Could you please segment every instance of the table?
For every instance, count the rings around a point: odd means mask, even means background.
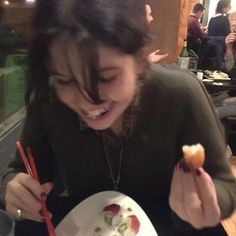
[[[210,94],[218,93],[223,91],[227,91],[236,90],[236,80],[225,80],[227,81],[219,80],[213,80],[212,82],[206,81],[203,80],[203,83]]]

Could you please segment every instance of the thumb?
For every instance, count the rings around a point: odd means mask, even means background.
[[[157,54],[161,51],[158,49],[153,52],[153,53]]]
[[[42,185],[43,189],[44,188],[46,194],[49,194],[53,188],[54,186],[53,182],[48,182],[43,184]]]

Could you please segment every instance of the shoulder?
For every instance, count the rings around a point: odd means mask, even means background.
[[[156,96],[157,96],[157,92],[163,94],[161,93],[170,94],[174,95],[173,94],[181,96],[181,97],[187,94],[191,94],[196,92],[197,91],[202,89],[202,85],[195,75],[189,71],[180,69],[175,65],[164,65],[152,64],[148,70],[147,75],[147,79],[145,82],[143,90],[150,91],[148,92],[155,91]]]

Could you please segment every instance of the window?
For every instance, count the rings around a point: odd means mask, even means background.
[[[27,50],[28,44],[30,37],[30,24],[33,7],[33,3],[26,3],[24,0],[20,1],[8,0],[10,1],[3,1],[2,5],[0,2],[0,122],[6,119],[13,114],[18,110],[24,106],[24,99],[26,84],[26,77],[28,61]]]

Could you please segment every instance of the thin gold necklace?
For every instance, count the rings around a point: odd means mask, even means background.
[[[119,161],[118,172],[116,178],[115,177],[112,167],[109,154],[108,152],[107,145],[105,145],[105,142],[103,134],[101,134],[102,139],[102,143],[105,156],[106,162],[110,175],[112,181],[113,187],[114,190],[118,190],[119,186],[120,179],[121,175],[121,169],[123,160],[124,150],[124,139],[122,139],[120,150]]]

